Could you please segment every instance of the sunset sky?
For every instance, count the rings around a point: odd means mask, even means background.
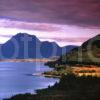
[[[20,32],[23,32],[35,35],[42,41],[48,40],[49,41],[53,41],[57,42],[60,46],[69,45],[80,45],[85,41],[91,37],[92,37],[100,33],[100,0],[0,0],[0,43],[4,43],[14,35]]]

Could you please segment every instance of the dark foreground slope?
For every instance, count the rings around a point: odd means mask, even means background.
[[[25,33],[20,33],[14,36],[4,44],[1,46],[0,47],[0,58],[2,59],[6,58],[11,59],[11,58],[15,59],[18,58],[16,59],[32,58],[49,58],[55,56],[59,56],[65,53],[65,52],[69,52],[71,50],[75,47],[77,46],[68,46],[62,47],[62,48],[58,46],[55,42],[49,42],[47,41],[41,42],[36,36],[27,34]]]
[[[35,95],[28,94],[20,95],[15,96],[10,99],[4,99],[7,100],[100,100],[100,78],[90,76],[86,77],[85,76],[81,77],[77,77],[73,75],[66,75],[68,76],[63,76],[60,82],[55,84],[53,87],[50,87],[49,85],[48,89],[41,90],[37,91],[37,94]]]

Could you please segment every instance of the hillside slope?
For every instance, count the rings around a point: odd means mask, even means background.
[[[70,53],[66,53],[65,55],[61,56],[58,62],[65,63],[69,63],[76,64],[77,63],[82,64],[80,63],[84,64],[82,63],[87,64],[100,64],[100,35],[98,35],[94,37],[83,43],[80,47],[76,48],[73,49],[73,51],[72,49]]]

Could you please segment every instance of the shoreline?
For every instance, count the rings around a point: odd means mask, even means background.
[[[42,76],[50,78],[61,78],[61,76],[52,75],[48,75],[43,73],[33,73],[32,76]]]
[[[45,63],[49,61],[53,61],[53,60],[45,58],[40,58],[42,59],[0,59],[0,62],[45,62]]]

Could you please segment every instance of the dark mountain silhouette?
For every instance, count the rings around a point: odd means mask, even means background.
[[[0,58],[2,59],[7,58],[5,59],[10,58],[16,58],[20,59],[27,58],[47,58],[55,56],[59,56],[65,53],[65,52],[69,52],[71,50],[75,47],[77,46],[68,46],[62,47],[62,48],[58,46],[55,42],[49,42],[47,41],[41,42],[36,36],[27,34],[25,33],[20,33],[14,36],[4,44],[2,44],[2,46],[0,48]]]

